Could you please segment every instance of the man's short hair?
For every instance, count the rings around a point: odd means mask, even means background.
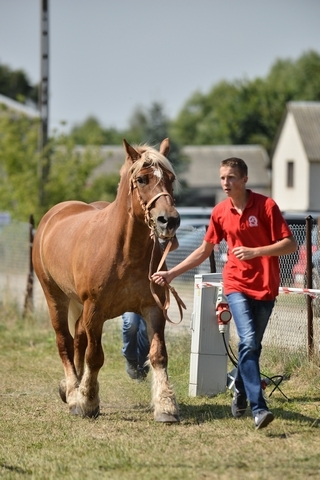
[[[221,167],[226,166],[233,168],[237,168],[239,171],[242,177],[244,176],[248,176],[248,168],[246,164],[242,159],[235,157],[230,157],[232,158],[228,158],[222,161],[220,165]]]

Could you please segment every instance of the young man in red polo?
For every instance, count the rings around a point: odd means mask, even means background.
[[[152,276],[154,282],[160,285],[171,282],[174,278],[202,263],[211,253],[215,244],[219,244],[224,238],[228,246],[228,258],[223,271],[223,286],[237,330],[239,338],[238,351],[238,365],[235,383],[235,390],[231,408],[234,418],[240,418],[245,412],[249,401],[256,429],[264,428],[275,418],[268,409],[262,392],[259,362],[263,335],[270,317],[280,285],[279,256],[292,253],[297,250],[297,244],[276,203],[270,198],[247,189],[248,171],[247,166],[243,160],[238,158],[230,158],[223,161],[220,166],[220,175],[221,185],[228,198],[216,205],[213,209],[209,225],[202,244],[183,261],[168,271],[159,271]]]

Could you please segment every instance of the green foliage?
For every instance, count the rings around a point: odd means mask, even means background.
[[[186,156],[182,154],[179,146],[170,134],[170,123],[164,112],[164,108],[162,104],[154,102],[148,110],[137,108],[131,118],[130,125],[130,131],[132,136],[128,135],[135,143],[147,143],[158,148],[161,142],[164,138],[170,137],[170,149],[169,158],[173,165],[177,173],[184,170],[188,166],[189,160]]]
[[[89,202],[100,200],[112,201],[115,197],[120,175],[93,177],[93,171],[103,160],[100,151],[97,147],[85,147],[81,149],[77,149],[72,137],[60,135],[49,140],[44,154],[40,156],[38,149],[38,142],[39,122],[21,115],[13,114],[4,107],[0,116],[0,172],[2,179],[0,186],[0,210],[9,211],[14,219],[27,222],[31,213],[38,222],[42,216],[51,206],[62,201],[73,199]],[[43,162],[47,162],[48,175],[44,186],[44,201],[40,201],[40,172]]]
[[[83,123],[75,126],[71,131],[70,136],[73,140],[76,145],[96,145],[94,146],[103,145],[118,145],[122,144],[123,134],[115,129],[113,128],[108,129],[104,129],[96,118],[91,116],[86,119]]]
[[[54,141],[51,141],[50,164],[51,164],[49,174],[48,181],[45,187],[47,202],[46,208],[50,208],[53,205],[62,201],[75,199],[85,201],[87,197],[87,192],[88,180],[94,169],[102,162],[102,158],[98,149],[89,147],[81,150],[76,149],[72,140],[66,137],[64,142],[59,139],[59,146],[57,147]]]
[[[93,147],[77,148],[74,143],[72,137],[60,137],[59,142],[60,146],[52,151],[51,158],[51,167],[48,180],[46,187],[46,194],[49,201],[48,208],[57,203],[63,201],[75,199],[89,203],[100,200],[109,201],[113,201],[116,195],[119,178],[119,174],[114,174],[110,176],[104,175],[97,177],[92,177],[94,169],[103,162],[103,158],[98,147]]]
[[[87,185],[84,194],[84,200],[88,203],[98,200],[104,201],[111,202],[115,199],[117,192],[119,182],[120,178],[120,174],[113,173],[115,174],[103,175],[99,175],[98,177],[94,177]]]
[[[37,181],[37,172],[39,157],[37,150],[38,138],[38,122],[30,119],[22,115],[14,117],[3,108],[0,117],[0,173],[1,177],[0,190],[0,209],[4,211],[8,211],[17,219],[26,221],[37,205],[38,188]]]
[[[277,60],[271,69],[269,74],[266,79],[266,83],[278,96],[279,101],[299,100],[312,101],[320,101],[320,55],[314,51],[309,51],[301,56],[296,62],[289,60]]]
[[[13,70],[9,67],[5,65],[0,65],[0,94],[4,95],[10,98],[23,103],[27,100],[31,100],[33,103],[37,104],[38,100],[38,86],[32,86],[26,73],[22,70]]]

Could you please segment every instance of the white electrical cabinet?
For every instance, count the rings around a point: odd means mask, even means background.
[[[218,291],[218,286],[211,286],[203,287],[202,285],[206,283],[217,283],[222,281],[222,273],[212,273],[195,275],[194,298],[194,304],[191,322],[192,337],[191,343],[189,395],[193,397],[198,395],[213,396],[226,390],[227,382],[227,351],[223,340],[223,336],[219,331],[218,322],[216,314],[216,303]],[[227,346],[229,339],[229,325],[224,334]]]

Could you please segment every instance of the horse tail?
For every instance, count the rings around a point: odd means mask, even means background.
[[[69,304],[68,313],[68,322],[69,330],[72,336],[74,337],[75,331],[75,325],[81,314],[84,306],[75,300],[71,299]]]

